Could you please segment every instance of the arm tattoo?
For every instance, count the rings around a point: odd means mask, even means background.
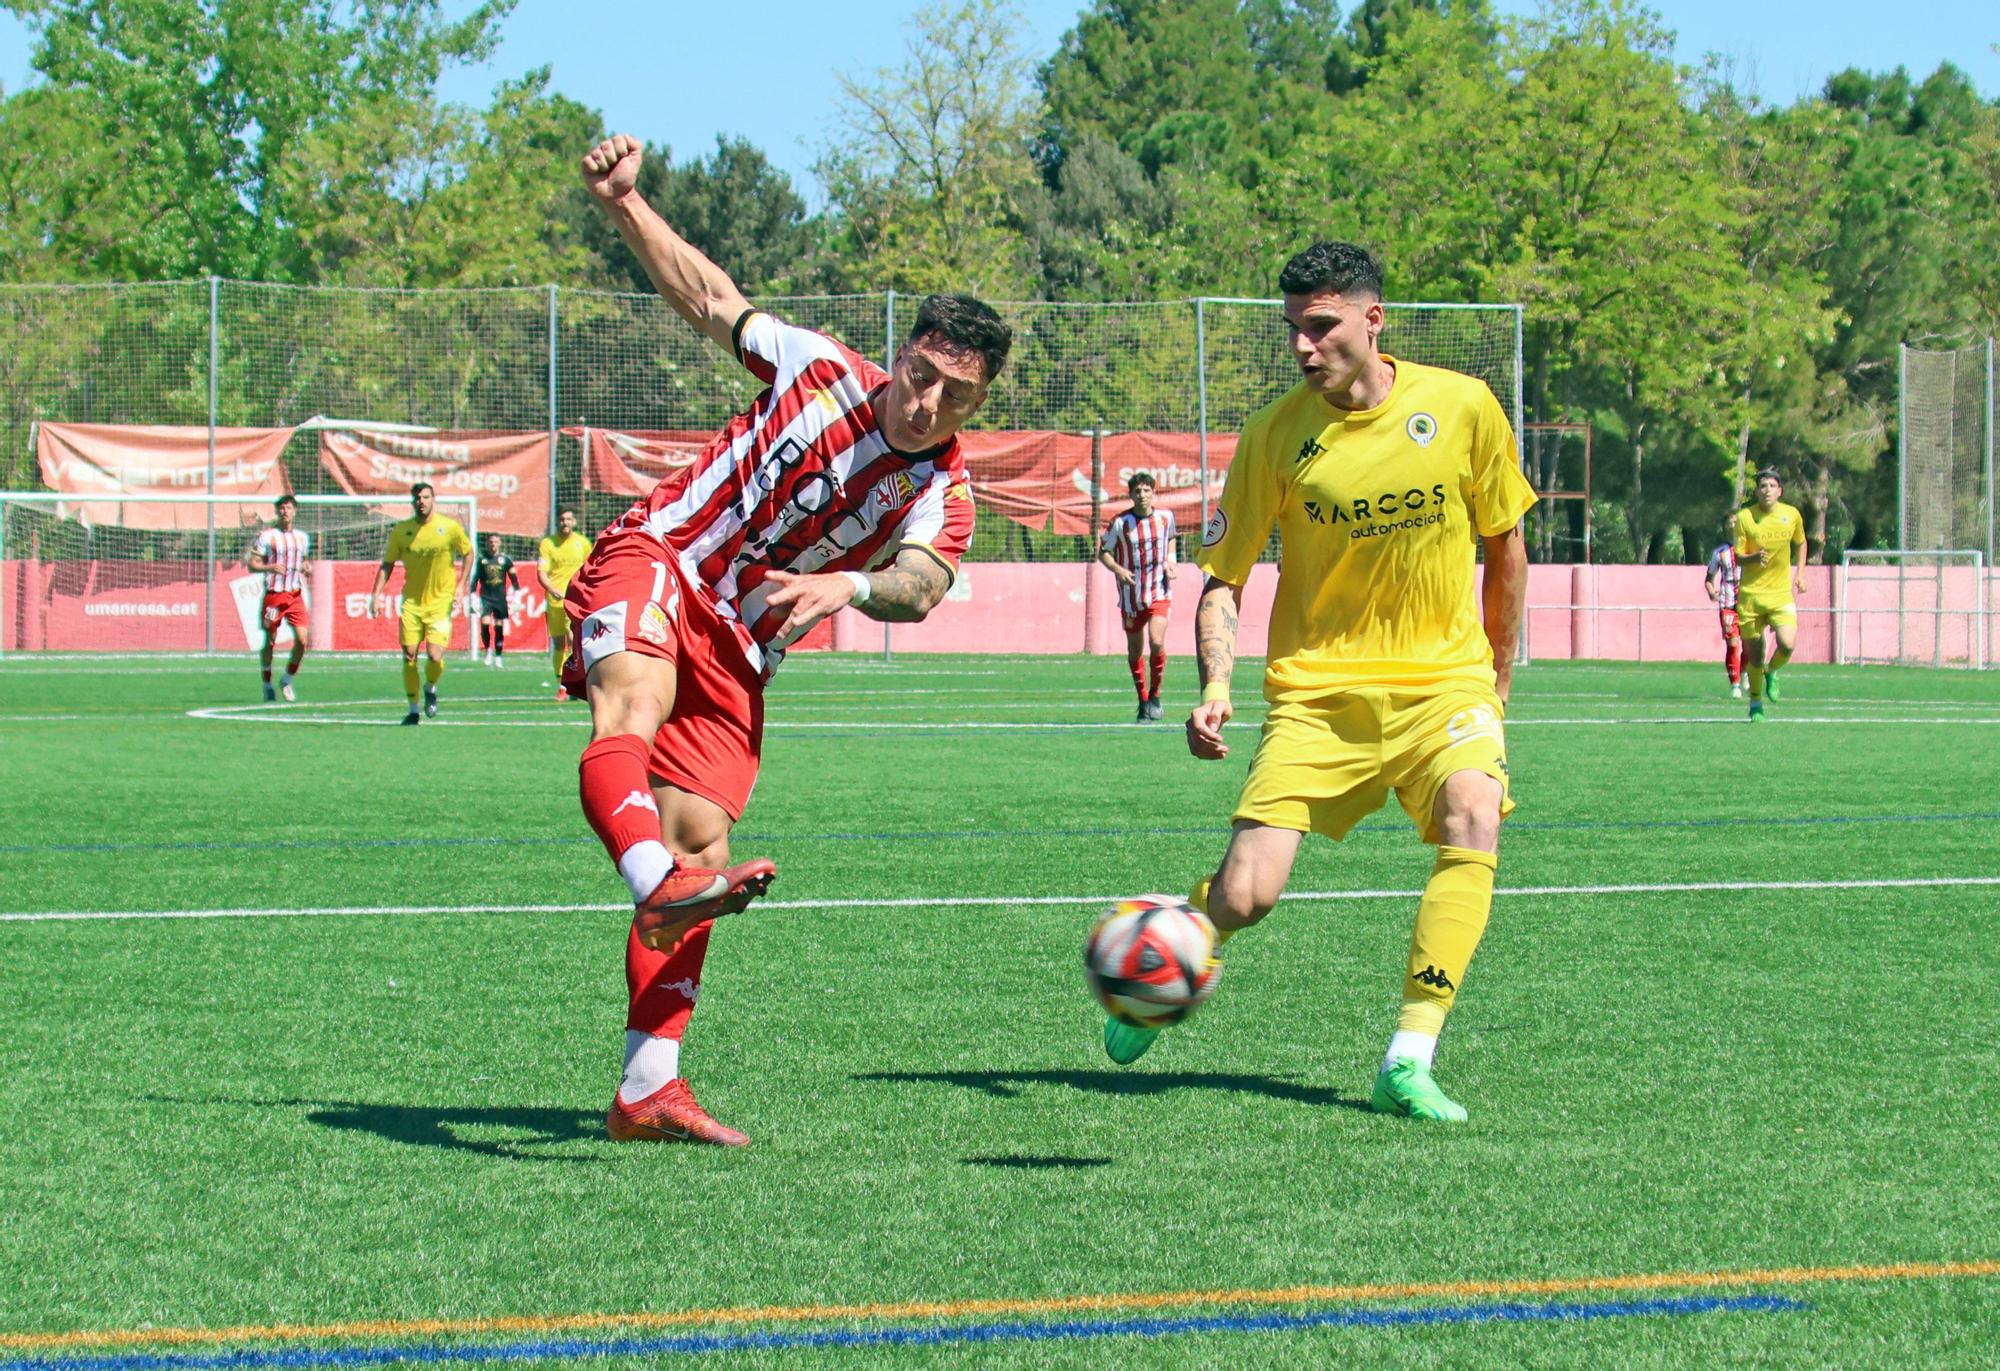
[[[943,567],[925,554],[919,553],[914,556],[902,556],[890,567],[869,573],[870,595],[867,601],[855,608],[868,617],[884,622],[914,622],[922,620],[943,598],[949,587],[949,578]]]
[[[1232,673],[1241,589],[1211,577],[1206,581],[1197,607],[1196,632],[1199,677],[1203,687],[1218,683],[1228,684]]]

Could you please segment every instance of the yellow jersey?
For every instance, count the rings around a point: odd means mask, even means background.
[[[565,538],[545,537],[540,540],[538,566],[549,585],[552,596],[560,596],[593,549],[593,542],[579,533],[573,532]]]
[[[382,560],[385,565],[400,561],[404,568],[403,602],[406,608],[413,608],[435,615],[449,614],[457,582],[454,560],[470,555],[474,546],[461,524],[449,517],[435,514],[423,524],[413,517],[394,524]]]
[[[1365,411],[1342,411],[1301,385],[1251,417],[1243,433],[1219,502],[1211,514],[1196,563],[1208,574],[1233,585],[1245,584],[1275,525],[1281,537],[1282,557],[1270,628],[1265,694],[1272,703],[1303,700],[1355,686],[1426,686],[1455,681],[1495,682],[1475,592],[1475,537],[1508,533],[1536,500],[1521,472],[1510,421],[1484,382],[1459,373],[1391,358],[1395,379],[1383,404]]]
[[[1784,604],[1793,602],[1792,566],[1805,564],[1806,542],[1803,517],[1798,509],[1779,500],[1768,514],[1760,516],[1755,505],[1740,509],[1735,520],[1735,545],[1742,572],[1738,595],[1767,604]],[[1745,561],[1745,556],[1761,550],[1766,554],[1760,562]]]

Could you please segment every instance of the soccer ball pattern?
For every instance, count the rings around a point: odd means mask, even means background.
[[[1133,1027],[1158,1028],[1178,1022],[1194,1011],[1213,992],[1222,968],[1214,958],[1215,930],[1206,916],[1182,899],[1163,895],[1148,895],[1119,900],[1095,923],[1086,942],[1084,957],[1087,980],[1096,999],[1114,1018]]]

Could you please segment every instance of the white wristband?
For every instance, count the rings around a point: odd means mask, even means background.
[[[868,601],[872,593],[871,585],[868,577],[863,573],[845,570],[842,574],[852,583],[854,589],[850,604],[859,605]]]

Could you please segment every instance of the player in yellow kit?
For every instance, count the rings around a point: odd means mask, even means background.
[[[1777,673],[1790,660],[1796,643],[1796,596],[1803,593],[1807,547],[1803,517],[1798,509],[1782,501],[1782,484],[1776,469],[1767,468],[1757,472],[1755,503],[1738,511],[1734,526],[1736,558],[1743,571],[1738,593],[1739,628],[1744,643],[1750,692],[1749,719],[1763,721],[1765,696],[1774,701],[1781,695]],[[1766,660],[1765,632],[1768,627],[1775,640],[1775,649]]]
[[[418,483],[411,488],[413,516],[394,525],[369,598],[370,618],[386,612],[386,587],[396,562],[405,568],[400,638],[404,664],[403,678],[408,707],[403,725],[419,724],[419,646],[429,655],[423,690],[423,716],[435,717],[438,711],[437,687],[444,671],[444,656],[450,642],[452,609],[463,595],[474,544],[457,520],[435,513],[435,493],[430,483]]]
[[[1384,321],[1381,264],[1354,244],[1319,243],[1292,258],[1279,278],[1300,384],[1249,420],[1196,560],[1208,576],[1195,620],[1203,699],[1187,720],[1188,747],[1197,758],[1223,759],[1241,592],[1276,526],[1283,545],[1263,687],[1270,710],[1234,815],[1232,836],[1219,870],[1192,893],[1224,939],[1261,919],[1280,899],[1305,832],[1338,839],[1393,792],[1437,857],[1416,916],[1398,1022],[1376,1079],[1372,1106],[1381,1113],[1462,1122],[1467,1115],[1431,1078],[1437,1037],[1489,917],[1501,817],[1510,809],[1502,720],[1524,601],[1527,561],[1518,521],[1533,504],[1507,416],[1483,381],[1381,354],[1376,342]],[[1115,1062],[1135,1061],[1158,1034],[1109,1021],[1104,1044]],[[1475,543],[1485,550],[1483,589],[1475,573]]]
[[[570,582],[593,549],[593,542],[577,532],[577,515],[570,508],[558,512],[558,530],[556,535],[542,538],[539,543],[538,576],[547,601],[545,617],[549,638],[557,701],[567,699],[567,693],[561,684],[561,674],[566,657],[569,622],[564,606],[564,597]]]

